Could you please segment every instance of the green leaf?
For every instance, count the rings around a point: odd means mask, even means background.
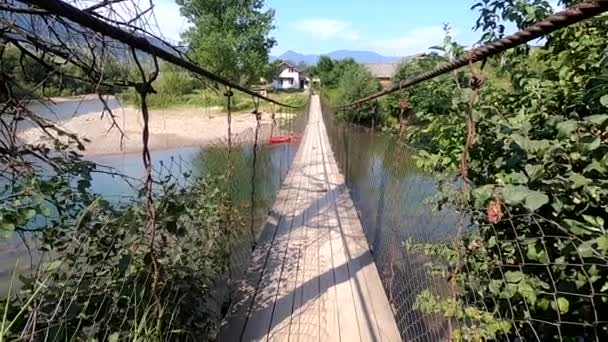
[[[520,146],[520,148],[527,151],[530,147],[530,140],[526,137],[523,136],[519,134],[512,134],[511,137],[516,144]]]
[[[506,185],[503,189],[502,194],[504,199],[507,204],[512,205],[518,205],[524,201],[528,193],[528,188],[522,186],[518,186]]]
[[[576,130],[578,126],[578,122],[573,120],[568,120],[557,124],[557,126],[556,127],[558,131],[558,137],[562,138],[566,138],[570,136]]]
[[[531,211],[535,211],[541,207],[549,202],[549,197],[543,193],[535,191],[530,191],[526,196],[524,205],[527,209]]]
[[[607,253],[608,251],[608,235],[604,235],[596,239],[597,244],[599,249],[604,253]]]
[[[24,220],[28,221],[35,217],[37,213],[35,209],[31,209],[31,208],[23,211],[22,215],[23,215]]]
[[[524,275],[522,272],[518,271],[507,271],[509,272],[505,272],[505,280],[510,283],[517,283],[521,281],[524,277]]]
[[[598,229],[581,222],[575,220],[569,219],[565,219],[564,222],[564,227],[568,229],[571,232],[577,235],[589,235],[600,231]]]
[[[544,173],[544,169],[542,165],[533,165],[527,164],[525,167],[526,172],[529,178],[532,182],[540,178]]]
[[[544,311],[545,311],[549,308],[550,304],[550,301],[546,298],[542,298],[537,301],[537,307]]]
[[[580,142],[577,146],[578,150],[584,152],[589,152],[593,151],[597,149],[601,146],[601,141],[599,137],[588,136],[584,136],[580,141]]]
[[[496,295],[500,294],[503,281],[501,280],[496,279],[492,279],[489,284],[489,289],[492,294]]]
[[[581,244],[577,247],[577,251],[582,258],[588,258],[593,256],[594,254],[594,249],[593,247],[596,242],[596,240],[589,240],[591,241],[586,241]]]
[[[591,183],[591,180],[577,173],[572,173],[569,178],[569,180],[573,183],[571,188],[576,189],[585,186]]]
[[[530,302],[531,305],[535,304],[537,298],[536,291],[528,282],[523,281],[519,283],[519,285],[518,290],[520,294]]]
[[[605,94],[607,95],[603,95],[600,99],[600,102],[603,106],[608,107],[608,94]]]
[[[118,332],[115,332],[108,336],[108,342],[118,342],[120,336]]]
[[[547,262],[546,254],[544,249],[542,248],[537,248],[537,247],[536,243],[533,243],[527,246],[527,257],[533,260],[541,262]]]
[[[527,176],[520,172],[516,172],[509,174],[509,176],[510,179],[512,184],[526,184],[528,183],[528,179]]]
[[[585,120],[590,122],[599,126],[602,126],[607,120],[608,122],[608,115],[606,114],[599,114],[597,115],[592,115],[585,118]],[[606,95],[607,96],[608,98],[608,95]]]
[[[583,215],[583,219],[587,222],[591,224],[593,226],[598,228],[603,229],[605,220],[601,217],[588,215]]]
[[[8,222],[4,222],[0,223],[0,230],[12,231],[15,230],[15,226],[14,223]]]
[[[491,199],[492,198],[495,186],[493,185],[485,185],[480,187],[473,190],[473,196],[475,199],[476,206],[481,207],[485,205],[487,201]]]
[[[567,313],[569,309],[569,302],[566,298],[562,297],[558,297],[557,300],[557,306],[561,314],[562,313]]]
[[[41,205],[39,208],[40,212],[43,216],[48,217],[51,215],[51,208],[47,205]]]

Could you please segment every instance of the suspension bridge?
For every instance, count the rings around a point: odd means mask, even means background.
[[[362,157],[354,153],[345,136],[337,136],[326,123],[324,109],[319,95],[312,95],[306,114],[307,122],[300,145],[258,235],[252,228],[253,249],[241,266],[245,269],[242,276],[225,281],[223,273],[217,283],[231,286],[227,312],[222,318],[217,339],[221,341],[390,341],[411,340],[432,341],[452,339],[460,319],[465,325],[478,320],[493,326],[495,322],[487,318],[488,312],[474,311],[489,304],[472,291],[474,299],[466,314],[445,314],[447,308],[420,310],[418,298],[430,289],[432,299],[449,297],[445,303],[463,303],[450,300],[459,295],[451,282],[462,266],[458,263],[440,277],[428,269],[431,259],[441,259],[418,251],[406,252],[403,244],[406,237],[414,236],[424,242],[447,241],[451,236],[434,239],[431,226],[461,239],[462,231],[456,232],[457,220],[443,218],[443,226],[434,222],[436,214],[416,212],[409,217],[402,213],[404,202],[411,206],[420,204],[424,198],[403,199],[404,187],[411,181],[395,170],[402,153],[386,146],[379,147],[385,159],[381,161],[370,158],[368,163],[358,171],[367,174],[367,192],[361,190],[362,186],[347,182],[351,168],[350,161]],[[133,51],[133,57],[137,61],[135,49],[180,67],[225,88],[228,101],[228,146],[232,149],[230,125],[233,89],[254,98],[257,123],[253,147],[252,183],[255,178],[259,127],[259,99],[286,109],[290,107],[215,74],[194,63],[178,50],[152,43],[150,38],[128,32],[96,16],[58,0],[22,0],[34,9],[15,8],[33,16],[51,13],[55,17],[75,23],[84,30],[83,36],[109,38]],[[394,85],[390,88],[337,108],[354,110],[379,98],[471,64],[481,62],[506,50],[607,11],[608,1],[586,1],[577,6],[551,16],[515,34],[471,50],[462,57]],[[557,285],[543,290],[554,302],[558,318],[542,316],[510,317],[516,335],[528,325],[536,335],[536,328],[547,323],[561,334],[562,327],[589,329],[598,341],[608,326],[599,309],[590,322],[562,321],[559,315],[565,305],[557,297],[564,295],[583,297],[599,307],[600,295],[568,292]],[[140,64],[142,82],[133,85],[141,96],[144,121],[144,161],[147,170],[146,205],[149,227],[156,227],[152,188],[152,180],[147,132],[148,113],[145,98],[151,92],[155,75],[148,78]],[[529,286],[511,270],[532,266],[551,273],[553,265],[528,262],[515,265],[499,265],[500,279],[488,277],[488,281],[504,280],[505,288],[516,284],[521,291],[529,293]],[[64,57],[55,46],[46,46],[33,38],[29,43],[44,51]],[[528,242],[516,236],[506,242],[520,248]],[[17,45],[30,35],[9,35],[7,39]],[[542,239],[564,239],[574,243],[571,236],[549,236],[542,233]],[[526,257],[538,261],[540,252],[528,249]],[[606,267],[605,260],[598,257],[593,266]],[[411,176],[418,183],[424,183],[426,175]],[[480,82],[470,82],[470,89],[479,91]],[[528,297],[515,304],[528,308]],[[253,187],[251,197],[251,217],[255,208]],[[159,271],[151,275],[154,291]],[[472,118],[466,127],[474,133],[475,127]],[[150,250],[154,251],[156,235],[152,234]],[[479,247],[473,241],[465,248],[474,250]],[[525,217],[531,222],[538,217],[531,215]],[[372,140],[369,149],[379,146]],[[504,336],[512,337],[514,333],[506,332]],[[378,170],[384,161],[386,169]],[[493,333],[498,337],[500,326]]]
[[[371,254],[359,219],[331,149],[321,111],[319,96],[315,94],[311,100],[310,112],[303,140],[261,234],[245,279],[239,284],[236,298],[220,335],[222,341],[300,340],[305,341],[397,341],[401,340],[393,314]]]

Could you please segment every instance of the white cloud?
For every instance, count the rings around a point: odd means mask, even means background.
[[[146,23],[146,29],[158,36],[167,40],[172,43],[176,43],[180,41],[180,34],[189,28],[190,25],[186,19],[180,15],[179,7],[174,0],[152,0],[154,7],[153,12],[147,12],[146,15],[142,16],[136,24],[139,25]],[[149,9],[150,5],[150,0],[134,0],[126,2],[120,2],[110,5],[112,9],[111,13],[105,10],[101,10],[98,12],[118,21],[124,22],[134,18],[143,11]],[[96,3],[96,1],[85,0],[79,4],[79,7],[86,8]]]
[[[559,0],[551,0],[553,1],[549,1],[549,3],[554,12],[556,12],[563,11],[565,8],[565,6],[559,4]]]
[[[187,30],[191,26],[188,22],[187,19],[181,16],[179,11],[179,7],[174,0],[155,0],[155,14],[159,29],[166,38],[175,42],[181,41],[180,34]]]
[[[436,45],[441,45],[443,38],[445,34],[441,26],[429,26],[427,27],[422,27],[410,30],[401,36],[371,41],[369,43],[370,48],[371,48],[378,52],[386,55],[401,56],[406,56],[427,51],[429,47]]]
[[[309,19],[305,19],[295,22],[293,26],[296,30],[310,34],[317,38],[324,40],[334,38],[353,41],[357,41],[360,37],[358,32],[352,28],[352,24],[348,22],[333,19],[323,18],[313,18]]]

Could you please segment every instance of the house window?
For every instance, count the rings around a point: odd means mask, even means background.
[[[294,73],[294,69],[293,68],[289,68],[289,72],[292,73]]]
[[[289,84],[292,85],[294,84],[294,79],[289,79]]]

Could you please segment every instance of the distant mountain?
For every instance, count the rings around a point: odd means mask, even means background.
[[[329,56],[330,58],[339,60],[344,59],[351,58],[360,63],[395,63],[402,59],[402,57],[391,57],[383,56],[375,52],[369,51],[337,50],[323,55]],[[297,64],[301,62],[311,65],[316,64],[320,57],[320,55],[308,54],[301,54],[290,50],[277,57],[270,56],[272,61],[278,59],[288,61]]]
[[[290,50],[277,57],[272,57],[271,55],[271,60],[279,59],[285,61],[289,61],[289,62],[297,64],[302,62],[307,64],[312,65],[316,64],[319,58],[319,55],[308,54],[310,55],[301,54]]]

